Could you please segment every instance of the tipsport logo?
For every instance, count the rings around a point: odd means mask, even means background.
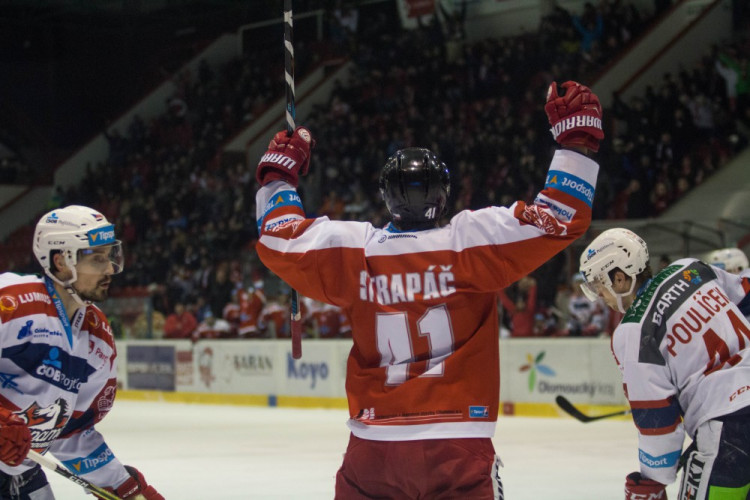
[[[533,392],[536,385],[537,378],[537,374],[553,377],[556,376],[556,372],[548,366],[541,363],[547,352],[542,351],[534,357],[529,353],[527,353],[527,363],[518,368],[520,372],[529,372],[528,379],[528,386],[529,392]]]
[[[103,467],[109,463],[114,459],[114,454],[105,443],[85,457],[77,458],[73,460],[65,461],[62,463],[70,470],[75,470],[76,474],[85,474],[90,473]]]
[[[110,244],[115,242],[115,233],[113,224],[99,228],[88,231],[87,235],[90,246],[98,246]]]

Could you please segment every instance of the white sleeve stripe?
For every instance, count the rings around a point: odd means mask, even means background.
[[[557,150],[553,158],[549,170],[560,170],[575,175],[590,184],[595,187],[598,174],[599,167],[597,163],[584,155],[568,150]]]

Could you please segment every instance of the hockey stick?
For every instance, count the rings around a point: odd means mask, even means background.
[[[559,394],[556,398],[556,402],[561,409],[576,419],[584,423],[611,417],[628,415],[633,412],[629,409],[602,415],[592,416],[585,415],[566,398]],[[696,443],[694,440],[682,453],[678,462],[677,472],[679,472],[685,465],[689,457],[690,453],[696,449]]]
[[[293,17],[292,0],[284,0],[284,39],[285,61],[286,103],[286,117],[287,135],[291,136],[296,128],[295,119],[296,119],[294,73],[293,23]],[[292,288],[291,295],[291,326],[292,356],[295,360],[301,358],[302,353],[301,344],[302,327],[301,322],[301,314],[299,296],[296,290]]]
[[[617,416],[622,416],[630,414],[632,411],[628,409],[606,414],[593,416],[586,415],[573,405],[568,399],[561,395],[558,395],[555,400],[558,406],[564,411],[574,418],[584,423],[588,423],[594,421]]]
[[[48,469],[52,470],[93,493],[97,495],[102,499],[107,500],[121,500],[119,497],[105,490],[70,472],[55,461],[30,449],[27,458]]]

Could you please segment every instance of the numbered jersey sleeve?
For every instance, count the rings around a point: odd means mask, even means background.
[[[582,155],[562,150],[555,155],[545,187],[532,205],[518,202],[510,206],[460,212],[444,227],[414,232],[399,232],[377,228],[368,223],[333,221],[326,218],[306,219],[297,193],[281,181],[267,185],[258,192],[260,239],[256,250],[267,266],[302,295],[339,306],[352,325],[353,346],[348,361],[346,382],[352,433],[367,439],[400,440],[451,437],[491,437],[498,412],[499,384],[497,292],[532,271],[581,235],[589,225],[597,165]]]
[[[733,412],[750,405],[750,396],[747,383],[750,378],[750,325],[735,303],[743,299],[742,278],[729,274],[694,259],[682,259],[662,270],[639,296],[624,317],[613,336],[613,352],[623,376],[624,387],[633,412],[633,418],[639,432],[639,456],[642,474],[667,485],[674,481],[685,432],[694,439],[696,429],[705,421]]]

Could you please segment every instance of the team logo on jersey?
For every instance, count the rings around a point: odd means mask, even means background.
[[[112,408],[114,402],[116,391],[116,383],[114,379],[110,379],[105,387],[96,401],[97,409],[100,413],[105,414],[109,412]]]
[[[515,216],[521,221],[537,227],[548,234],[559,235],[563,235],[567,233],[567,229],[556,217],[539,205],[527,205],[519,204],[516,208]]]
[[[47,448],[54,440],[58,438],[70,417],[68,414],[69,408],[68,402],[62,398],[58,398],[55,402],[45,407],[41,407],[36,401],[26,408],[20,415],[25,421],[31,432],[32,439],[31,448]]]
[[[19,376],[15,374],[0,373],[0,387],[4,389],[8,388],[14,390],[20,394],[24,394],[22,390],[18,389],[18,385],[14,380]]]

